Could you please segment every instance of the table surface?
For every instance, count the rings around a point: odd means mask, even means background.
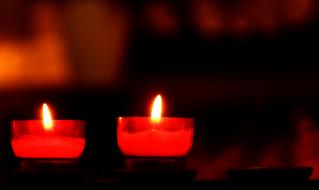
[[[274,188],[279,189],[319,189],[319,180],[307,180],[308,174],[304,175],[305,168],[297,168],[269,170],[265,173],[265,170],[257,170],[267,175],[246,175],[251,174],[251,170],[244,170],[244,174],[241,170],[235,170],[237,175],[232,175],[236,177],[220,180],[195,180],[196,170],[165,170],[139,171],[126,169],[120,169],[114,170],[101,167],[100,168],[90,167],[86,168],[76,162],[60,161],[57,163],[38,160],[36,161],[25,160],[20,162],[17,168],[9,170],[0,174],[0,189],[25,188],[33,189],[37,188],[41,189],[54,187],[57,188],[72,187],[72,189],[76,188],[105,189],[131,189],[170,188],[179,189],[183,188],[188,189],[203,189],[228,190],[237,189],[270,189]],[[240,171],[242,175],[238,176],[238,171]],[[272,175],[275,170],[276,175]],[[303,175],[293,175],[297,173]],[[256,170],[252,170],[255,174]]]
[[[13,174],[3,177],[1,183],[0,188],[4,189],[9,188],[37,188],[42,189],[45,187],[52,188],[50,187],[62,188],[67,186],[72,188],[109,189],[145,189],[162,188],[179,189],[183,188],[188,189],[214,189],[218,190],[247,189],[287,189],[291,188],[296,189],[319,189],[319,180],[263,180],[265,179],[257,180],[235,180],[231,179],[219,180],[194,180],[189,178],[172,176],[158,177],[151,176],[147,177],[135,176],[125,176],[123,177],[111,175],[101,175],[94,173],[87,173],[83,175],[79,173],[11,173]]]

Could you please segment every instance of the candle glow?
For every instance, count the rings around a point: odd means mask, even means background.
[[[154,100],[151,112],[151,117],[152,121],[157,122],[159,122],[161,118],[162,110],[162,99],[161,95],[157,95],[155,99]]]
[[[194,122],[192,118],[162,117],[162,98],[158,94],[154,100],[151,112],[151,117],[118,117],[117,136],[118,145],[122,153],[127,156],[159,157],[183,157],[189,152],[192,146],[193,136],[193,128]]]
[[[49,159],[62,159],[74,159],[80,157],[84,149],[86,141],[85,138],[85,122],[81,120],[53,120],[50,110],[47,104],[45,102],[42,106],[42,120],[14,120],[11,126],[12,132],[12,136],[11,143],[13,151],[16,157],[23,158],[27,158],[38,159],[42,158]]]
[[[42,117],[43,125],[44,129],[50,131],[48,130],[53,130],[53,125],[52,118],[48,105],[45,103],[43,103],[42,110]]]

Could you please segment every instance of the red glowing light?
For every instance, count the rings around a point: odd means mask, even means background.
[[[53,130],[53,126],[52,117],[48,106],[45,102],[42,107],[42,114],[43,126],[45,130]]]
[[[80,157],[84,149],[85,145],[85,125],[84,121],[76,120],[52,120],[49,110],[45,103],[43,106],[43,120],[32,120],[16,121],[18,120],[12,122],[12,138],[11,143],[15,156],[21,158],[76,158]]]
[[[162,104],[160,96],[157,96],[154,102],[152,112],[152,117],[119,117],[118,120],[117,134],[118,144],[120,149],[124,155],[131,156],[161,157],[181,157],[187,155],[192,146],[193,136],[193,127],[194,123],[192,118],[177,118],[161,117],[161,110]]]
[[[151,112],[151,117],[152,121],[157,122],[159,122],[161,118],[162,110],[162,100],[161,95],[157,95],[155,99],[154,100]]]

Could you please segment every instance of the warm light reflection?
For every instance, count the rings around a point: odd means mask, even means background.
[[[45,103],[43,103],[42,110],[42,112],[43,126],[45,130],[51,130],[53,129],[53,125],[52,118],[50,111],[47,104]]]
[[[151,113],[151,117],[152,121],[159,121],[161,117],[162,109],[162,100],[161,95],[157,95],[155,99],[154,100]]]

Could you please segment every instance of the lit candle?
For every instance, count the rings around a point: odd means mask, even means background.
[[[42,120],[13,120],[11,128],[12,132],[12,136],[11,143],[15,156],[21,158],[79,158],[84,150],[85,144],[85,122],[80,120],[53,120],[48,106],[44,102],[42,109]]]
[[[183,118],[161,117],[162,107],[162,99],[159,94],[155,99],[152,108],[151,117],[118,117],[117,135],[118,145],[122,153],[127,156],[157,157],[182,157],[187,155],[191,148],[193,139],[194,122],[192,118]]]

